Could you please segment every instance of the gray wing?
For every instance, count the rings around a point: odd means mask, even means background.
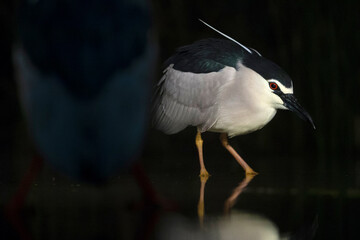
[[[176,133],[182,130],[188,126],[197,126],[203,132],[209,129],[217,121],[217,111],[218,107],[217,100],[219,93],[224,86],[234,78],[236,70],[231,67],[225,67],[218,72],[202,73],[183,72],[173,68],[173,63],[165,69],[163,77],[159,82],[154,105],[154,119],[153,123],[155,127],[168,134]]]

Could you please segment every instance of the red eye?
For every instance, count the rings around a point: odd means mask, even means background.
[[[272,82],[270,82],[269,85],[272,90],[277,90],[278,89],[278,85],[276,83]]]

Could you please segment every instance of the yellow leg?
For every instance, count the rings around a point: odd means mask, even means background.
[[[196,141],[195,142],[198,150],[199,156],[200,168],[201,166],[200,173],[200,177],[205,180],[206,179],[210,176],[205,167],[203,157],[203,147],[202,149],[203,144],[203,140],[202,140],[200,131],[198,129],[196,137]]]
[[[222,144],[233,156],[236,160],[242,167],[245,171],[247,176],[248,174],[252,175],[257,175],[258,173],[254,171],[253,170],[240,156],[232,147],[228,142],[228,138],[226,133],[221,133],[220,136],[220,140]]]

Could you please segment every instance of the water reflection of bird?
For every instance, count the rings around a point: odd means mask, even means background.
[[[312,223],[304,225],[296,231],[292,233],[280,233],[279,229],[276,224],[269,219],[259,214],[234,210],[232,209],[238,197],[253,179],[255,175],[247,174],[243,180],[238,185],[224,203],[224,216],[216,217],[208,217],[204,222],[205,210],[205,185],[208,178],[201,178],[200,194],[198,206],[199,225],[194,221],[190,220],[179,214],[170,214],[161,221],[158,233],[158,239],[162,240],[169,239],[178,240],[176,239],[201,240],[231,240],[235,239],[246,240],[310,240],[314,238],[318,225],[317,216]]]
[[[178,49],[176,53],[165,62],[166,69],[162,78],[159,82],[154,105],[154,123],[157,128],[168,134],[174,134],[189,126],[197,126],[196,144],[198,149],[201,169],[200,176],[207,177],[208,173],[203,162],[202,142],[201,133],[206,131],[221,132],[220,139],[225,148],[231,153],[248,174],[256,174],[228,143],[228,138],[258,130],[265,126],[274,116],[278,109],[287,109],[294,112],[303,119],[308,121],[314,126],[313,122],[310,116],[299,104],[293,94],[293,83],[289,76],[277,65],[259,54],[256,50],[246,47],[202,21],[206,25],[231,40],[217,39],[204,39]]]
[[[224,207],[224,214],[227,215],[231,212],[230,211],[236,202],[236,201],[238,197],[248,185],[252,180],[255,176],[256,175],[250,174],[246,174],[245,177],[233,191],[233,193],[228,198],[225,202]],[[204,226],[205,208],[205,188],[208,178],[201,178],[200,192],[199,196],[198,209],[198,215],[200,226],[202,227]]]
[[[247,212],[233,211],[233,213],[228,216],[209,219],[203,228],[198,228],[196,222],[188,219],[180,215],[169,215],[168,217],[163,219],[159,228],[158,237],[159,240],[165,240],[169,239],[176,240],[180,239],[195,240],[310,240],[314,238],[318,226],[317,217],[311,224],[303,226],[298,232],[282,234],[276,224],[269,219],[261,215]]]
[[[252,180],[254,177],[254,175],[247,174],[245,177],[238,185],[233,191],[233,192],[229,198],[225,201],[224,208],[224,214],[229,214],[231,209],[235,204],[237,200],[238,197],[248,185]]]
[[[149,88],[151,88],[150,71],[154,58],[154,49],[151,44],[149,34],[151,23],[149,9],[146,1],[120,0],[104,1],[39,0],[41,1],[22,1],[19,10],[19,45],[15,50],[14,58],[22,105],[25,111],[30,131],[40,154],[59,171],[81,180],[95,181],[103,179],[116,173],[136,158],[143,140],[147,119]]]

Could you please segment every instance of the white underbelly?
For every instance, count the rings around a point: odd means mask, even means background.
[[[207,131],[218,132],[223,132],[227,133],[229,137],[232,137],[249,133],[258,130],[262,128],[275,116],[276,112],[275,108],[265,108],[260,111],[249,112],[251,111],[243,112],[226,112],[220,115],[218,119],[212,127]]]

